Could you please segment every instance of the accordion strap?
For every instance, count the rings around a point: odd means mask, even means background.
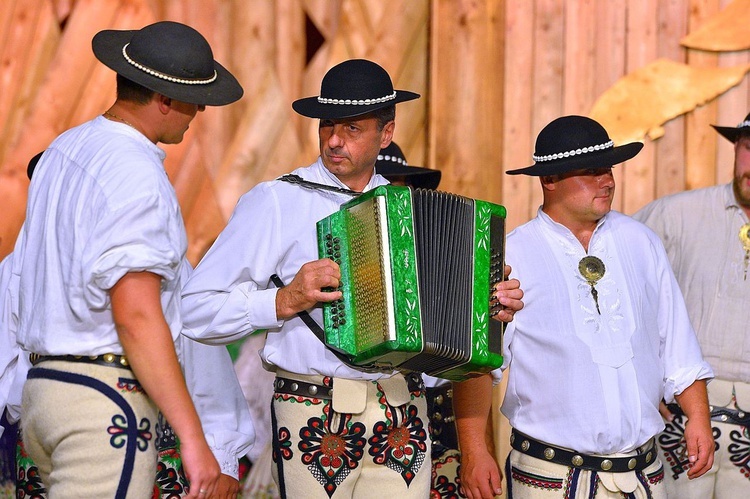
[[[325,340],[325,333],[323,329],[312,317],[307,311],[304,310],[297,313],[297,315],[321,342],[342,362],[346,365],[353,368],[364,372],[373,373],[384,372],[384,370],[375,366],[364,366],[352,364],[350,358],[343,352],[327,344]],[[272,274],[270,280],[279,288],[286,286],[277,274]]]
[[[354,196],[358,196],[362,193],[343,188],[309,181],[304,179],[297,175],[291,174],[287,174],[278,178],[277,180],[299,185],[304,188],[315,190],[325,190]]]

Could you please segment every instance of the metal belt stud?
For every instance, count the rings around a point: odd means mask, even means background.
[[[613,463],[611,460],[607,459],[606,459],[602,461],[600,466],[602,470],[607,471],[611,469],[613,465]]]
[[[296,383],[292,383],[290,386],[290,390],[293,392],[297,392],[299,387],[300,386]]]
[[[628,469],[632,470],[636,467],[637,461],[635,458],[631,458],[628,462]]]
[[[528,440],[524,440],[521,444],[521,447],[524,452],[528,451],[529,447],[530,447],[530,443]]]
[[[318,389],[316,385],[312,385],[308,386],[308,393],[313,396],[317,394],[318,390]]]
[[[544,455],[547,460],[551,460],[555,457],[555,453],[554,449],[547,447],[544,451]]]
[[[584,461],[582,456],[578,455],[574,455],[571,460],[571,462],[575,467],[579,467],[583,465]]]

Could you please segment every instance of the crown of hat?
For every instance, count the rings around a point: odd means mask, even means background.
[[[396,95],[389,75],[383,68],[374,62],[362,59],[351,59],[343,62],[331,68],[324,77],[321,83],[321,90],[319,100],[322,102],[332,100],[342,101],[343,105],[347,101],[367,101],[360,104],[377,103],[395,99]]]
[[[613,147],[613,143],[604,128],[596,121],[588,117],[571,115],[561,117],[551,122],[540,132],[535,145],[534,160],[539,161],[557,159]]]
[[[150,69],[169,76],[186,80],[209,79],[215,76],[214,58],[210,46],[205,38],[194,29],[184,24],[166,21],[147,26],[133,34],[131,41],[123,49],[123,55],[130,63],[143,70]],[[190,47],[186,51],[183,47]]]

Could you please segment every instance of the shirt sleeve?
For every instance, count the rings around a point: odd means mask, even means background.
[[[225,346],[214,346],[202,344],[180,335],[179,339],[182,364],[188,389],[201,421],[206,440],[221,468],[222,473],[238,479],[239,471],[239,459],[250,450],[255,440],[255,432],[248,406],[236,377],[229,353]]]
[[[675,395],[679,395],[696,380],[713,378],[714,374],[710,366],[703,358],[698,340],[690,321],[682,294],[671,267],[665,251],[657,236],[652,235],[652,247],[657,261],[656,268],[660,282],[659,307],[658,317],[660,334],[662,335],[664,347],[664,375],[665,381],[664,398],[667,403],[673,402]]]
[[[89,305],[93,308],[103,308],[108,302],[108,292],[127,272],[150,271],[170,281],[176,279],[180,264],[186,249],[186,241],[180,212],[170,205],[169,201],[157,194],[132,199],[123,205],[114,208],[103,215],[97,222],[92,237],[86,246],[82,260],[82,269],[85,285],[84,294]]]
[[[278,200],[272,190],[262,183],[242,197],[227,225],[208,252],[198,265],[183,290],[183,315],[185,327],[183,333],[190,337],[209,344],[227,344],[240,339],[259,329],[280,327],[283,322],[277,319],[275,302],[277,289],[269,285],[270,275],[281,272],[277,267],[282,258],[280,254],[279,215]]]

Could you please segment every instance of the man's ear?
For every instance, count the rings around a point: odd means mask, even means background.
[[[155,98],[157,102],[159,110],[162,114],[166,114],[170,111],[171,107],[171,103],[172,99],[168,97],[161,94],[155,94]]]
[[[549,190],[551,191],[556,189],[555,176],[547,175],[549,176],[540,176],[540,183],[543,189]]]
[[[382,135],[380,147],[382,149],[386,147],[390,144],[392,140],[395,127],[395,121],[391,121],[387,122],[382,131]]]

